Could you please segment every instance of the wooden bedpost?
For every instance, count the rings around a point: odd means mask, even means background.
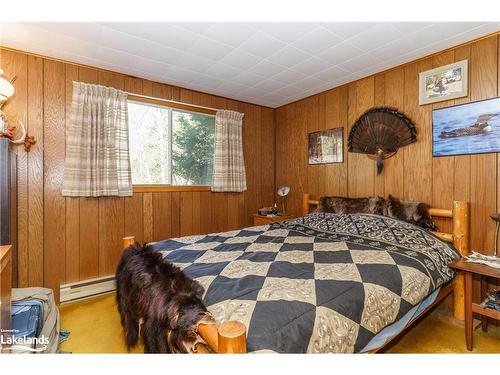
[[[125,249],[130,246],[134,244],[135,242],[135,236],[126,236],[128,237],[123,237],[123,248]]]
[[[244,324],[238,321],[226,321],[218,327],[215,323],[204,324],[206,323],[200,323],[198,329],[200,336],[202,337],[213,352],[221,354],[241,354],[246,353],[246,328]],[[199,352],[203,353],[203,349]]]
[[[453,243],[462,256],[468,255],[470,250],[469,247],[469,206],[468,202],[460,201],[454,201],[453,210]],[[464,277],[462,271],[455,277],[454,286],[454,317],[458,320],[465,320],[464,303]]]
[[[303,193],[302,206],[302,214],[305,215],[309,214],[310,209],[309,204],[310,195],[307,193]]]

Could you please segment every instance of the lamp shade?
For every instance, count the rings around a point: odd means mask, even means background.
[[[0,69],[0,102],[6,101],[9,98],[14,94],[15,90],[14,91],[14,86],[8,80],[1,76],[3,75],[3,69]]]

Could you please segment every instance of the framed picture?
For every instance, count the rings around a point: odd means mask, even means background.
[[[470,154],[487,153],[500,152],[500,98],[494,98],[471,103],[464,104],[432,110],[433,132],[433,156],[444,156]]]
[[[310,165],[332,163],[343,163],[343,132],[344,128],[333,128],[325,130],[311,133],[308,134],[308,159]]]
[[[458,62],[423,72],[419,73],[419,104],[423,105],[446,100],[467,96],[468,92],[467,66],[468,60],[463,60]]]

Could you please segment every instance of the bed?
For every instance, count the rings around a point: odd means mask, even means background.
[[[368,214],[341,215],[309,212],[318,202],[303,194],[303,216],[293,220],[227,232],[174,238],[154,243],[153,247],[205,287],[204,302],[218,324],[200,325],[200,334],[207,343],[207,348],[200,347],[199,351],[234,352],[321,353],[361,353],[378,351],[454,290],[455,317],[463,319],[463,281],[447,265],[468,251],[468,203],[455,201],[453,210],[430,209],[431,215],[450,218],[453,222],[453,233],[430,233],[413,225],[390,217]],[[133,241],[133,237],[125,237],[125,246]]]

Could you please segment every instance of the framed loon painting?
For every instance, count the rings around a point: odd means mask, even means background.
[[[443,108],[432,110],[433,134],[433,156],[444,156],[500,152],[500,98],[494,98],[471,103],[464,104]]]

